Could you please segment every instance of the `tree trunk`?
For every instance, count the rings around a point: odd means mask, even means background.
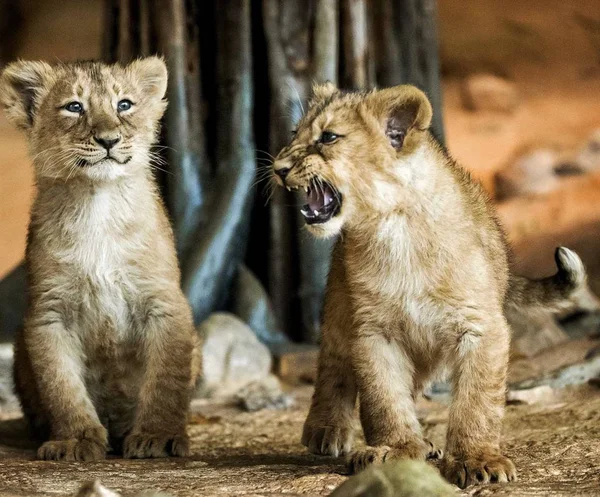
[[[267,209],[261,207],[267,199],[264,194],[255,201],[256,143],[272,157],[291,140],[291,133],[306,107],[312,83],[331,81],[345,88],[362,89],[410,82],[427,91],[434,108],[433,133],[443,139],[434,0],[229,0],[106,0],[104,51],[106,61],[128,63],[132,58],[158,53],[164,56],[169,70],[168,109],[165,116],[161,143],[154,151],[155,173],[172,220],[182,271],[182,285],[191,303],[196,324],[216,310],[231,310],[251,325],[261,340],[270,345],[282,344],[287,338],[314,343],[319,338],[321,309],[332,242],[313,239],[303,228],[304,222],[299,213],[300,199],[283,189],[275,188]],[[22,267],[0,282],[1,308],[0,334],[12,335],[23,318],[25,277]]]

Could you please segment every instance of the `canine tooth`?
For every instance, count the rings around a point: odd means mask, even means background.
[[[317,210],[313,210],[313,212],[314,216],[318,216],[319,215],[319,211]]]
[[[305,193],[308,193],[308,186],[304,186],[304,189]]]
[[[287,190],[291,192],[291,188],[289,186],[285,187],[287,188]]]

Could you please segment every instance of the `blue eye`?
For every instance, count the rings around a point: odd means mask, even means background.
[[[75,102],[71,102],[64,106],[64,109],[68,111],[73,113],[82,114],[83,112],[83,106],[80,102],[74,101]]]
[[[133,103],[129,100],[126,99],[119,101],[117,105],[117,110],[120,112],[126,111],[130,109],[133,105]]]
[[[319,140],[320,143],[324,144],[328,144],[332,143],[337,140],[340,136],[332,132],[327,131],[323,131]]]

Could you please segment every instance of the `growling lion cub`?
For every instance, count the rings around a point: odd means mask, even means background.
[[[186,422],[192,382],[192,359],[195,337],[190,308],[179,287],[179,273],[172,233],[153,179],[150,164],[150,148],[156,138],[159,121],[164,111],[167,74],[164,62],[157,58],[146,58],[124,66],[93,63],[49,65],[42,62],[18,62],[7,66],[0,79],[0,100],[9,119],[27,133],[35,167],[37,193],[32,210],[26,256],[30,302],[24,330],[17,338],[15,352],[15,384],[24,412],[36,434],[46,441],[37,452],[41,459],[94,461],[104,458],[110,443],[127,457],[156,457],[188,454]]]
[[[447,371],[451,376],[454,399],[450,409],[445,458],[441,468],[448,479],[462,487],[478,482],[515,480],[516,470],[510,459],[502,455],[499,445],[505,393],[510,331],[504,313],[507,305],[547,306],[558,307],[585,284],[585,272],[578,256],[565,248],[557,250],[558,275],[536,282],[509,275],[506,241],[484,193],[434,140],[428,130],[433,112],[425,94],[412,86],[401,86],[368,93],[342,93],[330,84],[316,87],[309,110],[299,124],[291,144],[280,152],[273,165],[277,183],[289,188],[306,190],[307,199],[302,211],[310,232],[319,237],[341,234],[334,249],[326,297],[317,384],[301,441],[313,452],[337,456],[351,451],[355,402],[359,396],[361,423],[369,446],[349,457],[353,471],[390,458],[423,458],[440,454],[422,436],[414,402],[428,382]]]

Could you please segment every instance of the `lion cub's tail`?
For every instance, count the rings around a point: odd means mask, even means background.
[[[591,293],[588,288],[585,268],[579,256],[573,251],[564,247],[558,247],[555,252],[555,259],[558,271],[555,275],[537,280],[533,280],[511,274],[507,295],[506,306],[519,308],[521,310],[544,310],[558,313],[584,307],[590,310],[598,307],[598,301]]]

